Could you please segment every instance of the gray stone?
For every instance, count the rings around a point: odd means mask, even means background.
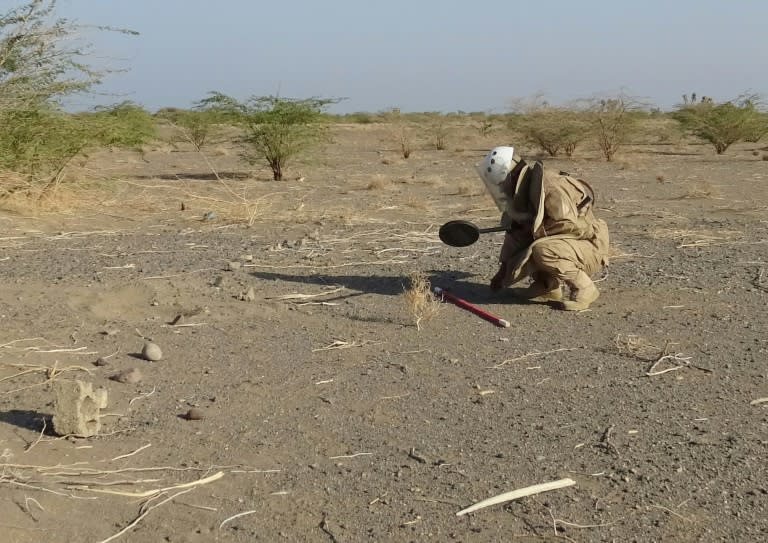
[[[141,353],[143,358],[149,361],[158,361],[162,359],[162,352],[160,347],[156,344],[148,341],[144,345]]]

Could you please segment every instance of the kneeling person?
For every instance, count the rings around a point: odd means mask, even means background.
[[[510,286],[527,277],[533,280],[530,286],[517,292],[518,295],[532,301],[555,301],[563,310],[580,310],[588,308],[600,295],[590,276],[607,264],[609,241],[607,224],[592,213],[595,200],[594,191],[588,184],[565,173],[546,168],[539,161],[530,165],[514,153],[514,148],[503,146],[492,149],[477,167],[480,177],[502,213],[501,223],[508,228],[500,254],[500,268],[490,283],[493,291]],[[564,284],[569,290],[567,298],[562,294]]]

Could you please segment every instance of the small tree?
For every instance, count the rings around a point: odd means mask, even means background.
[[[749,119],[745,128],[743,140],[746,142],[753,143],[757,143],[763,139],[768,133],[768,113],[758,111]]]
[[[212,110],[203,110],[199,111],[170,108],[166,108],[157,112],[156,117],[170,123],[180,134],[183,140],[192,144],[196,151],[200,151],[214,139],[220,133],[223,116]]]
[[[29,110],[78,92],[85,92],[97,85],[110,70],[96,67],[87,61],[92,52],[90,46],[82,43],[80,36],[84,28],[72,21],[54,18],[56,0],[33,0],[0,14],[0,110]],[[135,35],[134,31],[99,26],[99,30],[106,30]]]
[[[247,145],[243,156],[251,164],[265,160],[272,171],[274,180],[281,180],[287,162],[301,152],[325,139],[327,135],[328,123],[323,111],[330,104],[337,103],[338,99],[323,99],[319,98],[295,99],[270,96],[252,97],[243,102],[218,92],[212,92],[209,97],[199,102],[196,106],[204,111],[210,111],[222,114],[246,130],[243,142]]]
[[[511,101],[511,113],[508,118],[507,125],[509,129],[520,133],[526,142],[539,147],[553,157],[564,151],[570,158],[578,145],[588,136],[589,127],[583,113],[574,105],[564,107],[551,105],[546,99],[544,93],[538,93],[528,98],[516,98]]]
[[[578,145],[588,136],[589,130],[588,124],[582,113],[568,108],[547,106],[528,111],[519,122],[518,129],[529,143],[536,145],[554,157],[562,150],[570,157]]]
[[[91,135],[91,143],[102,146],[132,147],[137,148],[156,136],[156,128],[153,116],[141,106],[129,101],[125,101],[115,105],[97,107],[93,114],[83,114],[83,118],[89,121],[85,128]]]
[[[72,115],[61,112],[59,105],[63,98],[78,93],[88,92],[113,70],[96,67],[89,62],[92,51],[90,46],[82,41],[83,26],[69,20],[55,17],[56,0],[32,0],[0,14],[0,170],[12,171],[14,175],[6,176],[14,181],[0,186],[0,196],[21,190],[41,198],[58,185],[68,164],[91,145],[114,145],[129,140],[132,146],[150,136],[151,128],[138,128],[139,107],[125,103],[91,115]],[[99,26],[98,29],[131,34],[136,32]],[[144,120],[151,119],[144,111]]]
[[[618,150],[626,141],[636,126],[636,119],[633,114],[641,108],[640,104],[635,100],[623,94],[614,97],[606,98],[596,98],[587,101],[591,128],[603,155],[607,161],[611,161]]]
[[[0,197],[22,190],[38,199],[42,199],[58,186],[68,165],[79,156],[83,156],[89,149],[106,146],[138,147],[154,136],[154,123],[151,115],[140,106],[127,102],[90,113],[68,114],[51,107],[40,107],[33,109],[6,111],[0,111],[0,170],[12,171],[20,174],[20,182],[0,187]]]
[[[413,150],[413,131],[406,117],[401,111],[399,107],[394,107],[378,112],[382,118],[389,126],[392,136],[391,136],[395,143],[398,147],[401,155],[404,159],[408,159],[411,155]]]
[[[431,142],[435,150],[446,150],[447,140],[449,131],[448,124],[445,116],[441,113],[438,112],[430,115],[429,129]]]
[[[673,118],[678,121],[683,129],[693,135],[711,144],[714,148],[717,154],[723,154],[731,145],[740,141],[758,141],[768,130],[768,123],[765,116],[758,110],[758,97],[754,95],[747,95],[737,99],[720,103],[705,101],[698,103],[683,104],[672,114]]]

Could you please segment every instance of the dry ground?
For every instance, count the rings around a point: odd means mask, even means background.
[[[599,284],[602,295],[589,312],[567,313],[490,294],[486,286],[495,269],[500,235],[486,235],[474,246],[458,250],[441,245],[435,233],[442,222],[460,217],[493,226],[499,218],[471,167],[500,137],[483,140],[468,130],[451,135],[447,151],[429,151],[419,144],[409,160],[399,157],[386,126],[336,126],[334,144],[291,166],[286,182],[270,182],[267,170],[248,170],[225,144],[209,149],[210,160],[227,181],[219,184],[198,154],[162,145],[143,154],[107,151],[91,158],[86,172],[114,189],[95,203],[61,214],[0,213],[0,525],[3,542],[100,542],[136,522],[117,542],[362,541],[768,541],[768,404],[754,401],[768,397],[768,272],[768,166],[757,145],[743,145],[718,158],[707,146],[646,144],[628,147],[615,163],[603,163],[590,148],[571,160],[547,160],[548,164],[586,178],[597,189],[599,214],[609,222],[615,256]],[[74,378],[107,387],[111,398],[100,437],[60,438],[50,433],[51,380]],[[402,295],[407,277],[415,271],[514,323],[503,330],[448,304],[417,329]],[[569,477],[576,485],[459,517],[454,513],[479,500],[513,489]],[[152,364],[139,358],[143,335],[161,345],[165,358]],[[133,385],[111,381],[109,376],[136,366],[144,378]],[[182,418],[192,406],[202,411],[202,421]]]

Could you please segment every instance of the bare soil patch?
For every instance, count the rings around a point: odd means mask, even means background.
[[[590,311],[573,314],[492,294],[486,286],[494,273],[501,235],[486,235],[464,250],[443,246],[436,235],[440,223],[459,218],[494,226],[499,215],[475,178],[473,165],[494,142],[463,133],[442,152],[416,147],[407,161],[399,155],[384,126],[336,126],[333,144],[292,165],[284,183],[242,164],[232,148],[210,152],[228,187],[216,182],[200,156],[186,149],[152,148],[143,155],[114,151],[94,156],[87,168],[107,178],[115,190],[94,204],[66,214],[0,214],[0,524],[6,541],[117,541],[147,542],[280,541],[758,541],[768,540],[768,403],[755,401],[768,396],[768,165],[745,144],[719,157],[702,145],[629,147],[615,163],[601,162],[593,149],[572,160],[545,161],[588,180],[598,192],[598,213],[609,222],[615,257],[598,285],[603,293]],[[54,380],[83,379],[110,392],[99,437],[59,438],[50,432]],[[449,304],[416,325],[404,291],[416,273],[513,323],[503,330]],[[567,477],[576,484],[456,517],[473,503],[500,493]],[[162,348],[162,359],[151,363],[140,356],[147,337]],[[138,382],[121,382],[110,378],[133,367],[141,370]]]

